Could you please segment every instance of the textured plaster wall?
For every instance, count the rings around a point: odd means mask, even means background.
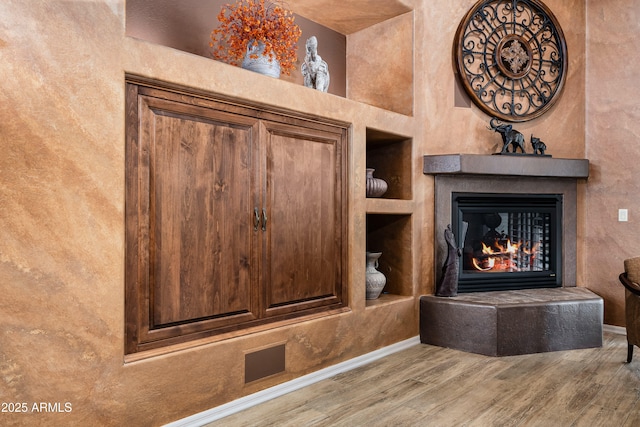
[[[417,331],[417,299],[365,309],[364,287],[351,286],[349,313],[165,354],[131,363],[124,363],[124,74],[130,72],[210,91],[354,123],[349,164],[350,174],[349,283],[363,283],[364,271],[359,255],[364,252],[364,138],[367,126],[414,135],[413,158],[415,296],[433,289],[433,232],[433,199],[433,179],[421,174],[422,155],[456,152],[486,154],[496,151],[498,137],[486,129],[488,117],[475,108],[455,108],[451,47],[457,24],[476,0],[381,2],[374,0],[349,2],[349,14],[364,10],[362,19],[336,20],[334,30],[352,22],[371,22],[372,10],[400,17],[401,30],[390,39],[401,41],[399,61],[414,64],[413,81],[385,88],[393,106],[405,97],[409,116],[388,114],[330,94],[319,95],[285,81],[274,81],[192,54],[126,37],[124,0],[64,1],[25,0],[0,2],[0,227],[0,401],[27,402],[72,403],[71,413],[0,414],[1,425],[161,425],[416,335]],[[634,145],[633,66],[626,67],[624,47],[638,35],[637,19],[631,13],[625,26],[596,1],[589,0],[589,56],[594,64],[589,73],[588,139],[585,145],[585,1],[547,0],[567,36],[570,63],[566,89],[557,105],[541,118],[517,127],[526,135],[533,132],[542,137],[555,157],[590,157],[594,171],[587,190],[580,186],[579,222],[580,250],[588,256],[578,271],[586,285],[605,294],[610,319],[619,319],[621,291],[608,291],[624,257],[634,251],[633,204],[629,223],[610,228],[612,211],[633,192]],[[243,353],[285,341],[287,348],[286,373],[246,385],[243,381]],[[347,35],[355,43],[376,43],[361,36],[368,31],[385,38],[384,26]],[[337,16],[343,0],[324,0],[321,16]],[[314,8],[315,0],[291,1],[301,11]],[[359,85],[352,98],[366,98],[367,86]],[[357,78],[357,64],[347,63],[347,76]],[[406,31],[413,19],[412,47]],[[615,83],[611,73],[626,83]],[[615,244],[608,239],[614,229]]]
[[[323,94],[283,80],[274,80],[199,56],[125,36],[125,3],[121,0],[67,1],[0,1],[0,195],[0,402],[25,402],[29,413],[0,413],[0,425],[161,425],[418,335],[416,303],[412,298],[365,308],[364,267],[364,143],[366,123],[413,133],[413,118],[388,113],[330,94]],[[350,178],[349,256],[347,268],[351,312],[216,342],[199,342],[197,346],[125,364],[124,357],[124,145],[125,138],[124,81],[126,72],[322,117],[354,123],[352,134],[355,144],[349,151],[349,170],[362,171]],[[286,343],[286,372],[245,385],[244,381],[244,353],[281,343]],[[50,412],[34,412],[33,405],[42,402]]]
[[[372,26],[348,36],[347,51],[347,65],[348,75],[347,96],[352,99],[407,115],[413,115],[414,89],[414,70],[413,63],[415,52],[413,48],[414,22],[415,16],[413,12],[408,12]]]
[[[416,68],[416,80],[423,80],[423,90],[416,93],[416,104],[419,109],[418,115],[425,118],[428,154],[463,153],[489,154],[495,152],[501,142],[500,137],[487,129],[489,117],[473,105],[469,108],[454,107],[455,80],[452,61],[452,45],[458,25],[465,14],[477,1],[471,0],[457,0],[446,2],[426,2],[425,9],[423,44],[422,48],[416,47],[416,57],[423,58],[423,65]],[[584,142],[584,118],[585,21],[584,0],[545,0],[545,3],[558,19],[566,37],[569,61],[567,80],[562,96],[552,109],[538,119],[513,126],[527,137],[532,133],[541,137],[554,157],[583,158],[585,154]],[[416,36],[416,43],[420,43],[421,37]]]
[[[605,298],[605,323],[619,325],[624,325],[624,292],[616,277],[624,270],[623,261],[627,258],[640,256],[640,199],[636,196],[640,190],[640,182],[638,178],[638,165],[640,158],[640,114],[639,101],[640,57],[627,49],[640,37],[640,0],[615,0],[604,2],[593,0],[587,0],[587,53],[588,57],[587,78],[587,155],[591,160],[591,175],[587,189],[586,266],[587,286]],[[629,210],[629,222],[618,222],[618,211],[621,207]]]
[[[465,14],[477,1],[471,0],[454,0],[456,1],[416,2],[416,13],[425,25],[416,25],[414,42],[415,68],[415,86],[414,115],[423,126],[423,143],[416,149],[416,167],[421,168],[421,155],[457,153],[474,154],[489,154],[497,152],[501,147],[500,136],[487,129],[490,118],[466,98],[468,107],[456,107],[456,83],[452,60],[452,45],[458,25]],[[526,136],[527,144],[531,132],[540,137],[548,145],[548,153],[558,158],[585,158],[585,152],[585,6],[583,0],[546,0],[545,4],[551,9],[558,20],[566,37],[569,61],[568,74],[562,96],[547,113],[537,119],[513,126]],[[433,177],[421,176],[416,181],[416,203],[423,203],[425,230],[425,239],[433,239],[433,233],[441,234],[444,230],[433,230]],[[582,236],[585,226],[585,210],[584,183],[579,185],[578,208],[578,260],[583,259],[584,245]],[[433,248],[425,245],[423,249],[424,258],[421,265],[423,277],[433,277]],[[577,265],[578,286],[585,286],[583,265]],[[505,179],[505,186],[510,185],[509,179]]]

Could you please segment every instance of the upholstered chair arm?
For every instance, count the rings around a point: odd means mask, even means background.
[[[620,282],[624,285],[624,287],[632,293],[636,295],[640,296],[640,285],[629,280],[626,273],[623,273],[619,275],[619,277]]]

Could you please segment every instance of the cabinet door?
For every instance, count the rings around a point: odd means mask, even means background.
[[[228,337],[268,328],[270,323],[285,321],[295,322],[296,318],[347,307],[346,288],[343,284],[343,262],[346,253],[341,236],[346,235],[344,175],[346,168],[343,154],[347,141],[345,128],[202,94],[191,94],[187,90],[130,82],[126,86],[127,116],[125,170],[126,255],[125,280],[126,352],[130,354],[217,335]]]
[[[326,307],[331,305],[340,306],[346,302],[342,281],[344,196],[342,183],[344,171],[342,153],[345,137],[345,130],[320,125],[317,129],[284,124],[267,122],[265,126],[266,156],[266,201],[267,223],[265,259],[263,266],[264,289],[263,293],[266,304],[267,316],[272,316]]]
[[[138,133],[137,141],[130,140],[129,154],[127,176],[131,192],[126,203],[136,203],[127,209],[128,214],[136,215],[135,225],[129,229],[128,242],[137,242],[128,246],[128,257],[136,257],[137,277],[127,279],[136,281],[132,296],[138,301],[127,303],[128,321],[138,322],[137,350],[143,348],[145,343],[207,331],[256,319],[260,311],[257,283],[258,238],[263,238],[254,228],[254,208],[259,205],[256,177],[257,120],[191,104],[188,96],[180,99],[184,102],[141,95],[137,97]]]

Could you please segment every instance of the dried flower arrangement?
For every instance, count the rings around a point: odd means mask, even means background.
[[[265,44],[264,54],[279,61],[283,73],[289,75],[291,71],[295,69],[295,63],[297,59],[297,42],[301,34],[300,28],[294,23],[295,19],[293,13],[285,8],[279,0],[272,1],[258,0],[237,0],[234,5],[228,4],[224,5],[217,17],[221,25],[212,31],[209,45],[213,48],[212,52],[213,58],[235,65],[239,65],[246,54],[249,43],[257,44],[260,40]]]

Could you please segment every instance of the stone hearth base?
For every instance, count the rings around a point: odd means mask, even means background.
[[[561,288],[469,293],[450,298],[423,295],[420,299],[420,337],[422,343],[492,356],[504,356],[596,347],[602,347],[603,317],[603,299],[585,288]]]

